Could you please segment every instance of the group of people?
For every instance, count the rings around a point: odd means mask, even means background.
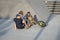
[[[30,28],[34,23],[35,25],[35,21],[30,12],[26,12],[28,13],[24,16],[24,15],[23,11],[19,11],[19,12],[14,19],[14,27],[15,29],[19,29],[28,28],[26,29]]]

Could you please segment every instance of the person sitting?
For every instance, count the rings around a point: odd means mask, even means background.
[[[19,11],[19,14],[23,20],[24,24],[25,24],[25,28],[27,28],[28,30],[28,26],[24,16],[24,12],[23,11]]]
[[[31,27],[32,26],[34,22],[34,18],[32,16],[30,12],[27,12],[27,14],[25,16],[27,23],[27,25]]]
[[[18,11],[20,12],[16,15],[20,15],[20,17],[23,21],[23,24],[26,26],[24,27],[28,29],[28,27],[26,23],[26,20],[25,20],[23,11]]]
[[[15,28],[20,29],[26,28],[25,27],[23,20],[19,14],[17,14],[15,19],[14,17],[14,28],[17,29]]]
[[[20,15],[23,20],[24,18],[23,14],[24,15],[23,11],[19,11],[19,15]]]

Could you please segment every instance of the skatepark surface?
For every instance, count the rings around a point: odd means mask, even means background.
[[[0,0],[0,4],[1,6],[0,6],[0,17],[3,17],[0,19],[0,40],[60,40],[60,15],[53,14],[54,16],[52,18],[49,22],[46,27],[41,27],[39,25],[34,25],[30,28],[29,29],[24,28],[24,29],[16,29],[16,30],[14,29],[14,22],[13,19],[15,16],[20,10],[23,10],[24,11],[24,16],[26,14],[27,11],[30,11],[32,13],[32,15],[37,15],[38,20],[41,20],[42,19],[43,21],[46,21],[49,18],[50,15],[49,14],[51,13],[48,11],[48,9],[45,8],[44,3],[41,8],[40,7],[37,7],[38,5],[37,4],[39,4],[39,2],[36,4],[36,5],[32,4],[36,2],[36,0],[35,1],[33,0],[34,2],[32,3],[32,0],[29,0],[27,1],[27,0],[17,0],[17,1],[16,0]],[[40,4],[43,3],[42,2]],[[42,8],[42,7],[44,7]],[[36,9],[36,8],[38,8]],[[42,1],[42,0],[41,0]],[[31,3],[30,2],[31,2]],[[39,9],[40,8],[40,9]],[[41,9],[42,9],[42,10]],[[45,13],[45,14],[44,14]],[[42,18],[41,18],[42,17]]]

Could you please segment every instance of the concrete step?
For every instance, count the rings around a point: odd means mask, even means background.
[[[45,4],[49,5],[53,5],[54,3],[54,1],[49,1]],[[60,5],[60,1],[57,1],[56,4],[59,5]]]
[[[53,5],[55,3],[47,3],[47,5]],[[60,3],[56,3],[56,5],[60,5]]]
[[[60,13],[60,12],[53,12],[56,13]]]
[[[59,11],[57,10],[52,11],[51,9],[51,12],[60,12],[60,9]]]
[[[53,14],[60,15],[60,13],[55,13]]]
[[[53,7],[53,5],[47,5],[47,7]],[[55,7],[60,7],[60,5],[57,5],[56,3]]]
[[[54,9],[55,11],[59,11],[60,9],[60,8],[58,9]],[[52,9],[48,8],[50,11],[53,10],[52,8],[50,8]]]
[[[54,9],[55,12],[60,12],[60,9]],[[48,9],[51,11],[53,11],[53,9]]]
[[[53,10],[54,4],[53,6],[54,2],[55,1],[48,1],[46,4],[46,5],[50,11],[51,12],[55,13],[56,14],[60,14],[60,1],[57,1],[55,7],[54,12]]]
[[[55,7],[55,9],[60,9],[60,7]],[[53,9],[53,7],[49,7],[48,9]]]

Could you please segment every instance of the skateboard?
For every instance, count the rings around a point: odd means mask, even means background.
[[[43,21],[38,21],[38,25],[42,27],[45,27],[46,25],[47,24]]]

